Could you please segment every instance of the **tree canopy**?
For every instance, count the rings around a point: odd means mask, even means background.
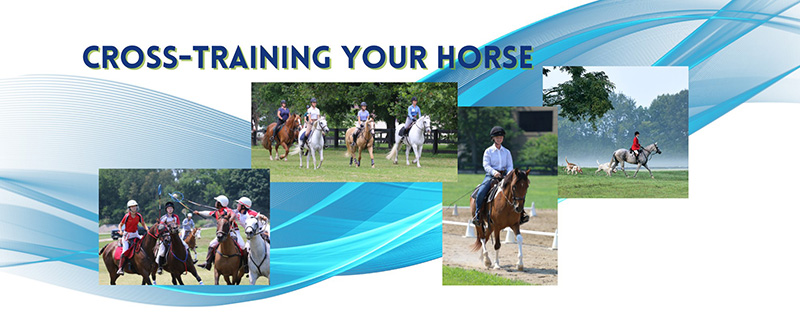
[[[571,80],[561,83],[554,87],[543,90],[543,106],[560,106],[559,116],[566,118],[571,121],[584,121],[593,125],[609,111],[613,109],[613,104],[609,101],[609,96],[613,91],[615,86],[604,72],[587,72],[583,67],[573,66],[562,66],[551,69],[543,68],[543,75],[547,76],[550,71],[558,69],[571,75]]]
[[[136,200],[139,206],[139,211],[147,223],[151,224],[164,214],[163,207],[170,200],[169,193],[177,191],[183,193],[185,198],[201,204],[213,205],[213,198],[219,195],[225,195],[230,199],[229,207],[233,208],[235,200],[243,196],[250,198],[254,202],[251,208],[269,216],[270,181],[269,180],[269,169],[101,169],[99,173],[99,220],[100,224],[118,223],[126,211],[127,200]],[[175,202],[175,211],[183,219],[184,206]],[[191,204],[185,201],[186,205],[194,210],[208,210]],[[158,195],[158,185],[162,185],[162,194]]]
[[[404,123],[408,107],[411,103],[411,98],[416,96],[423,115],[430,115],[434,126],[444,129],[456,129],[457,99],[457,87],[455,83],[253,83],[251,88],[253,108],[263,119],[260,125],[265,126],[275,121],[275,116],[281,100],[286,100],[288,109],[294,113],[304,114],[311,97],[316,98],[322,114],[326,116],[329,126],[336,128],[350,127],[355,120],[358,106],[362,102],[367,102],[369,112],[376,116],[376,120],[386,122],[389,128],[393,128],[395,119]]]

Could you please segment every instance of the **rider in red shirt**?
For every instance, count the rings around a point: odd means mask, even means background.
[[[138,203],[134,200],[129,200],[127,204],[127,212],[119,224],[119,230],[123,233],[122,240],[122,248],[123,254],[120,258],[119,263],[119,267],[117,273],[119,275],[124,275],[123,265],[125,260],[124,254],[130,246],[128,240],[135,238],[142,238],[138,233],[138,225],[142,224],[146,230],[148,230],[147,226],[142,217],[137,211],[138,209]]]
[[[244,242],[238,232],[237,216],[235,212],[227,206],[229,202],[228,198],[224,195],[215,196],[215,210],[211,211],[193,211],[193,213],[206,217],[214,216],[216,220],[227,214],[231,215],[230,222],[231,220],[231,225],[230,236],[237,240],[235,240],[240,247],[243,247]],[[216,248],[219,243],[216,237],[209,244],[206,262],[196,266],[210,270],[214,262],[213,258]]]
[[[633,152],[635,158],[638,163],[639,158],[638,160],[639,151],[641,148],[640,144],[638,139],[639,133],[637,130],[635,133],[635,136],[633,140],[633,144],[630,149],[631,152]]]

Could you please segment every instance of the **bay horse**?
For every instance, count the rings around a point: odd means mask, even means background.
[[[638,164],[637,169],[633,177],[635,178],[641,166],[644,166],[650,174],[650,177],[654,179],[652,172],[647,165],[650,155],[654,153],[660,154],[662,153],[658,147],[657,142],[641,148],[638,158],[638,163],[635,156],[627,149],[617,149],[612,155],[611,164],[611,170],[614,170],[619,163],[621,163],[621,169],[627,178],[629,177],[624,167],[625,162],[632,164]]]
[[[228,285],[239,285],[244,274],[244,263],[242,255],[234,239],[230,237],[231,223],[229,214],[227,214],[217,219],[217,231],[216,235],[218,243],[214,260],[214,277],[215,285],[219,285],[219,277],[222,276]]]
[[[156,272],[157,266],[155,254],[156,254],[156,245],[158,240],[162,238],[162,236],[165,232],[165,229],[163,225],[161,225],[159,230],[159,223],[157,222],[150,226],[146,234],[142,237],[141,243],[143,251],[147,253],[148,257],[153,260],[153,269],[150,274],[152,282],[157,285],[156,278]]]
[[[185,248],[182,240],[180,239],[178,227],[175,225],[169,225],[167,239],[164,240],[164,243],[168,243],[167,248],[166,260],[163,266],[164,269],[171,274],[172,282],[173,285],[184,285],[181,276],[183,273],[188,272],[192,274],[200,285],[203,285],[203,281],[198,274],[190,256],[189,251]]]
[[[141,285],[152,285],[149,272],[155,272],[155,262],[152,257],[148,256],[147,252],[144,252],[141,245],[141,241],[137,242],[131,240],[130,245],[133,255],[131,258],[127,259],[123,269],[124,273],[137,274],[142,275],[142,280]],[[119,261],[114,259],[114,254],[117,247],[122,245],[120,241],[114,241],[100,248],[99,253],[106,267],[110,278],[110,285],[116,285],[116,281],[119,276],[117,273]],[[133,265],[129,265],[132,261]]]
[[[196,227],[192,229],[192,230],[189,234],[184,237],[184,240],[188,246],[190,251],[195,253],[194,254],[193,263],[197,263],[197,255],[196,248],[197,246],[196,241],[197,237],[198,227]]]
[[[431,133],[431,121],[429,116],[425,115],[412,124],[409,129],[407,138],[400,135],[400,129],[397,129],[395,137],[395,143],[391,151],[386,157],[389,160],[393,160],[393,164],[397,164],[397,160],[399,148],[401,142],[406,145],[406,164],[410,166],[409,159],[409,150],[413,149],[415,156],[413,163],[416,163],[417,167],[421,167],[420,162],[420,158],[422,154],[423,145],[425,138],[424,133]]]
[[[473,251],[483,249],[479,258],[487,268],[500,269],[499,260],[499,250],[501,246],[500,232],[508,226],[515,234],[518,247],[518,261],[516,268],[521,272],[524,268],[523,264],[522,245],[523,240],[520,230],[520,222],[521,214],[524,210],[525,198],[530,182],[528,176],[531,170],[523,171],[515,168],[502,179],[494,196],[492,201],[484,204],[484,208],[490,207],[491,213],[485,218],[490,220],[485,228],[481,225],[476,227],[476,241],[473,246]],[[496,258],[493,266],[485,245],[490,236],[493,238]],[[474,218],[476,204],[475,199],[471,197],[470,205]]]
[[[270,160],[273,160],[272,151],[272,147],[273,139],[275,142],[275,160],[283,159],[283,160],[288,161],[289,146],[291,146],[297,138],[297,129],[300,125],[300,115],[295,114],[291,114],[281,129],[275,133],[274,129],[276,128],[277,122],[272,123],[268,126],[266,131],[262,140],[262,146],[270,152]],[[278,151],[281,146],[285,149],[285,154],[279,157]]]
[[[245,233],[250,246],[248,259],[249,273],[249,280],[251,285],[255,285],[256,281],[259,276],[265,276],[269,282],[270,274],[270,246],[265,233],[265,226],[262,226],[257,218],[253,217],[249,217],[246,221],[245,228]]]
[[[371,167],[375,168],[373,150],[374,138],[374,130],[375,122],[371,117],[364,123],[364,127],[357,138],[355,147],[352,146],[353,139],[353,135],[357,129],[356,127],[351,127],[346,131],[345,140],[347,148],[345,155],[345,157],[350,157],[350,166],[352,166],[354,160],[356,149],[358,152],[358,158],[356,161],[357,166],[360,167],[362,152],[365,148],[368,150],[372,163]]]

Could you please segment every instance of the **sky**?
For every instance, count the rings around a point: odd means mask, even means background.
[[[604,71],[609,78],[616,86],[615,91],[623,94],[634,99],[638,105],[645,107],[649,107],[651,102],[659,95],[668,93],[674,94],[684,89],[688,89],[688,67],[595,67],[585,66],[588,72]],[[551,72],[543,78],[543,88],[548,89],[571,78],[568,74],[559,70],[551,71]]]

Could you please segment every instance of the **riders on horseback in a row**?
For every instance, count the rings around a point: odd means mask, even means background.
[[[496,126],[491,129],[490,135],[494,143],[484,151],[483,160],[483,165],[486,175],[483,181],[480,185],[475,198],[476,208],[474,213],[475,215],[473,222],[476,226],[482,226],[482,217],[486,216],[486,212],[483,207],[484,207],[489,191],[493,187],[504,177],[514,169],[512,156],[510,151],[501,145],[504,140],[505,131],[502,127]],[[520,224],[527,222],[530,218],[522,211]]]
[[[148,228],[142,217],[138,212],[138,203],[134,200],[129,200],[127,203],[127,212],[123,217],[119,225],[119,230],[123,233],[121,241],[122,241],[122,254],[120,257],[117,275],[124,275],[123,267],[125,260],[125,253],[131,246],[129,240],[132,239],[142,239],[138,232],[138,225],[141,224],[147,231]]]

